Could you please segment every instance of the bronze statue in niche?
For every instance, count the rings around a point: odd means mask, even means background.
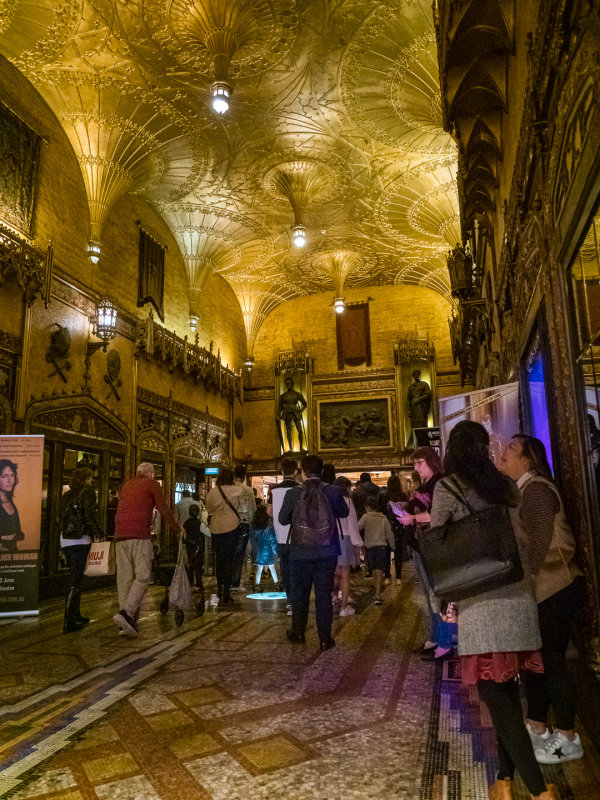
[[[280,443],[283,451],[284,447],[283,434],[281,428],[281,422],[283,422],[287,443],[287,452],[293,452],[293,434],[292,425],[295,427],[298,439],[300,453],[305,451],[304,442],[305,439],[303,421],[303,411],[307,408],[307,403],[302,393],[294,389],[294,379],[288,376],[285,380],[286,391],[279,396],[277,425],[279,433]]]
[[[421,380],[421,374],[420,370],[413,370],[412,375],[414,380],[409,387],[407,397],[407,410],[410,421],[411,429],[424,428],[428,426],[428,418],[431,408],[432,399],[430,385],[425,381]]]

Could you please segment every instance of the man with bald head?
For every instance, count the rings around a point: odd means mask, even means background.
[[[151,527],[153,511],[157,509],[163,521],[169,524],[181,534],[183,529],[166,504],[160,484],[154,478],[154,468],[151,463],[143,462],[138,466],[135,477],[125,483],[119,493],[119,502],[115,519],[115,537],[118,597],[120,610],[113,618],[126,636],[134,637],[138,636],[137,622],[141,602],[150,582],[153,556],[153,547],[151,539]]]

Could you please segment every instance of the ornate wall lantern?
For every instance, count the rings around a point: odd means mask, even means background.
[[[477,287],[473,259],[468,248],[457,243],[452,251],[449,252],[447,261],[450,278],[452,295],[461,300],[468,300],[473,296]]]
[[[97,343],[88,342],[86,348],[86,355],[91,355],[102,347],[103,352],[106,352],[108,343],[116,334],[117,308],[109,298],[105,297],[100,300],[96,308],[96,315],[92,318],[93,328],[92,333],[102,341]]]

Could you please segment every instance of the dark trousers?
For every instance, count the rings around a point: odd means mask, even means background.
[[[63,548],[65,557],[70,573],[70,588],[80,590],[82,585],[87,559],[91,545],[89,544],[77,545],[67,546]]]
[[[401,578],[402,566],[404,558],[404,532],[395,530],[394,531],[395,546],[394,551],[394,560],[396,577],[399,581]]]
[[[479,680],[477,684],[480,698],[488,707],[497,737],[499,766],[498,779],[513,779],[516,768],[531,795],[539,795],[546,791],[546,786],[540,767],[535,758],[532,742],[525,726],[520,699],[519,687],[515,679],[500,683],[490,680]]]
[[[281,576],[281,584],[289,600],[291,598],[290,569],[289,544],[283,544],[277,543],[277,550],[280,562]]]
[[[232,586],[236,588],[240,586],[244,560],[247,546],[250,536],[250,530],[248,526],[244,531],[238,529],[238,537],[234,559],[232,579]]]
[[[211,538],[212,540],[213,550],[215,554],[217,583],[219,596],[225,597],[229,595],[232,582],[233,567],[237,544],[239,537],[237,529],[236,530],[219,534],[213,534]]]
[[[204,554],[205,545],[203,540],[198,543],[190,541],[186,541],[186,549],[188,560],[187,574],[191,584],[199,587],[203,587]]]
[[[571,630],[580,608],[582,597],[580,581],[576,581],[538,605],[539,619],[542,642],[542,652],[545,674],[538,674],[529,672],[525,673],[525,685],[528,704],[528,718],[545,724],[550,704],[554,709],[556,727],[562,730],[572,730],[575,726],[576,702],[576,689],[575,684],[568,670],[565,657]]]
[[[314,584],[316,622],[319,640],[326,643],[331,636],[331,629],[333,618],[332,595],[337,558],[333,557],[306,559],[291,559],[290,566],[292,617],[292,631],[296,634],[300,635],[304,634],[307,624],[311,589]]]

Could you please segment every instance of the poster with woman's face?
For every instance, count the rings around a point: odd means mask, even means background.
[[[0,552],[29,551],[38,551],[40,546],[41,504],[44,448],[44,436],[0,436]]]
[[[0,436],[0,617],[38,614],[39,565],[38,560],[40,540],[44,436]]]

